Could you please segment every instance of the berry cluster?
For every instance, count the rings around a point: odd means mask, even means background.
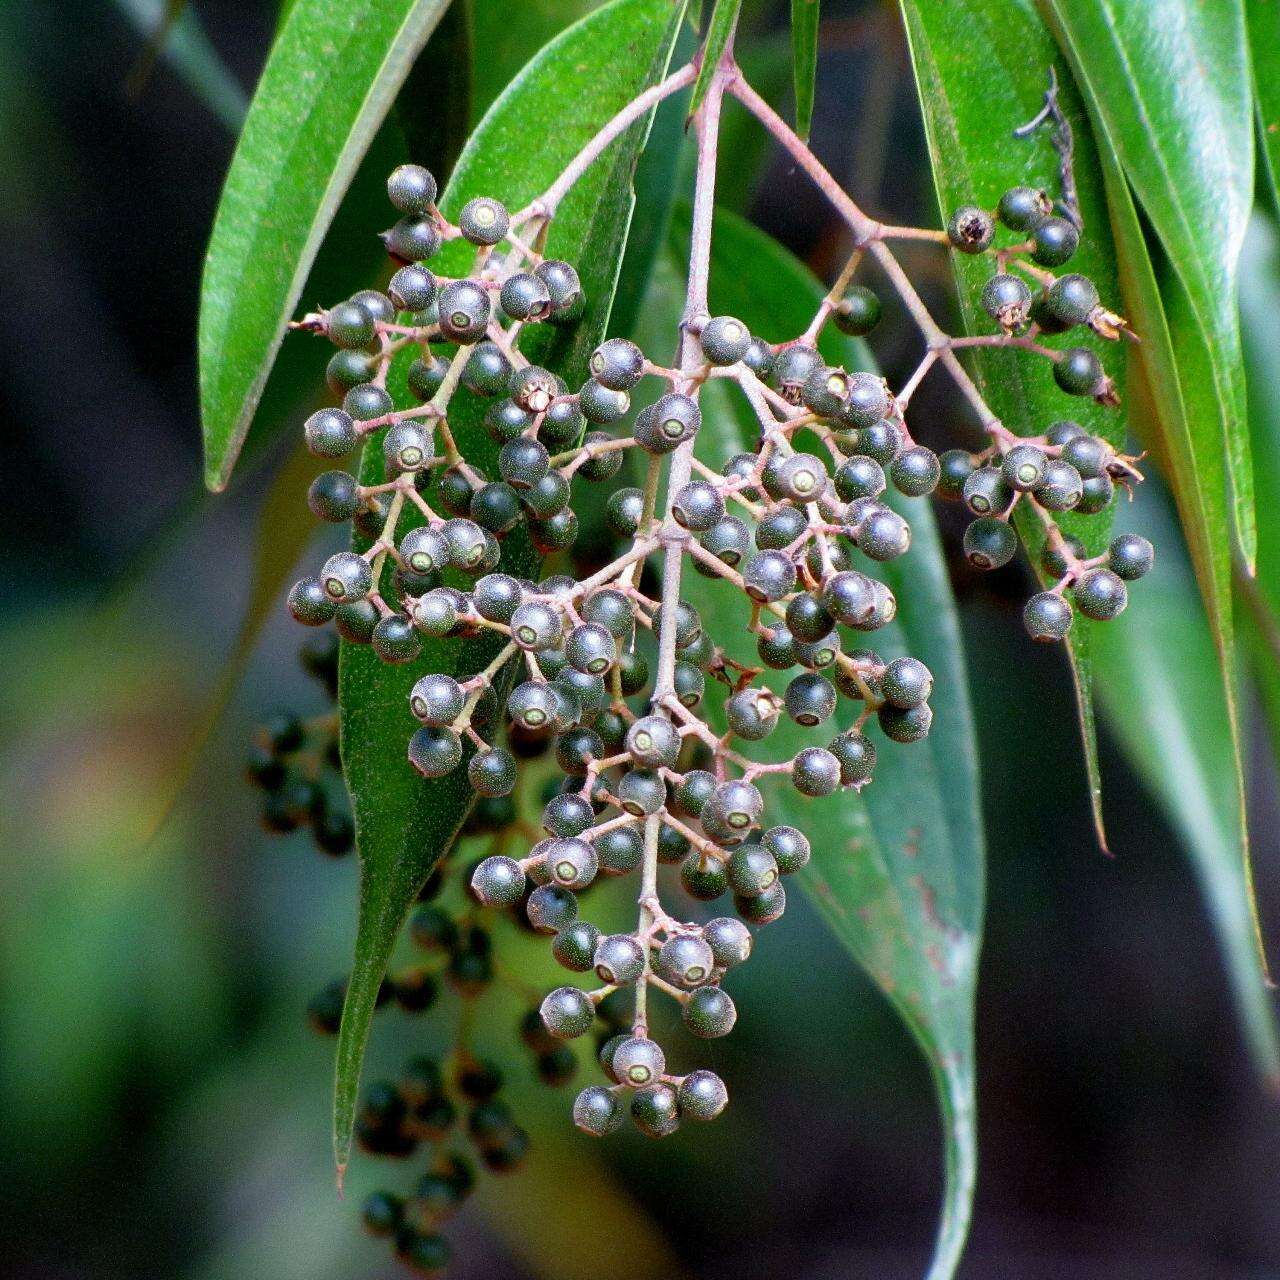
[[[363,1221],[370,1234],[391,1239],[398,1258],[420,1273],[437,1274],[449,1260],[449,1247],[440,1230],[472,1192],[480,1165],[494,1174],[519,1170],[530,1140],[501,1096],[504,1074],[497,1064],[474,1054],[467,1041],[482,1016],[480,1000],[502,979],[531,1003],[515,1031],[530,1054],[536,1077],[549,1087],[565,1085],[577,1071],[573,1050],[547,1033],[532,994],[502,969],[487,912],[468,902],[463,885],[473,870],[454,851],[435,868],[419,895],[420,905],[411,919],[409,937],[423,957],[390,973],[379,988],[377,1008],[393,1006],[417,1016],[439,1006],[444,989],[453,992],[461,1007],[454,1049],[446,1056],[417,1053],[406,1061],[397,1079],[375,1081],[364,1089],[355,1135],[362,1150],[371,1155],[402,1160],[426,1149],[427,1165],[409,1197],[383,1189],[372,1194],[363,1205]],[[483,800],[468,818],[464,834],[500,846],[517,834],[517,813],[510,798]],[[347,984],[341,978],[328,983],[308,1003],[310,1025],[321,1035],[337,1035]],[[317,644],[304,647],[305,667],[320,674]],[[277,714],[264,730],[270,732],[289,717]],[[258,748],[255,744],[252,770],[259,772]],[[322,669],[330,679],[332,663]]]
[[[245,766],[248,780],[264,793],[261,817],[265,828],[274,833],[285,834],[306,826],[320,850],[336,858],[350,852],[354,844],[354,829],[339,756],[337,712],[333,709],[309,719],[284,710],[272,714],[258,728]],[[338,636],[322,632],[308,638],[299,655],[304,670],[322,684],[330,704],[337,701]]]
[[[1141,478],[1133,459],[1118,453],[1107,440],[1088,434],[1077,422],[1057,421],[1038,437],[1016,436],[994,422],[986,425],[993,444],[978,455],[955,449],[940,456],[939,496],[963,502],[976,517],[964,534],[964,553],[971,566],[984,571],[1004,566],[1015,556],[1019,542],[1010,520],[1020,502],[1033,511],[1046,533],[1041,568],[1055,583],[1030,599],[1024,610],[1024,625],[1033,639],[1049,642],[1065,637],[1074,617],[1066,592],[1083,615],[1099,622],[1115,618],[1127,605],[1127,582],[1143,576],[1153,564],[1152,544],[1137,535],[1118,536],[1104,554],[1088,558],[1079,539],[1063,534],[1053,517],[1067,511],[1091,516],[1108,509],[1118,488]],[[953,248],[965,254],[993,252],[997,271],[982,289],[981,304],[1005,342],[1052,360],[1055,383],[1067,394],[1089,396],[1104,404],[1116,404],[1115,391],[1095,353],[1084,346],[1055,352],[1035,341],[1039,336],[1063,334],[1081,325],[1111,341],[1127,331],[1124,320],[1102,306],[1096,286],[1083,274],[1054,275],[1048,268],[1064,265],[1073,255],[1081,238],[1075,220],[1053,213],[1053,203],[1045,192],[1018,186],[1003,193],[994,215],[970,205],[954,212],[946,234]],[[992,252],[997,222],[1025,240]],[[952,345],[980,345],[961,339]]]
[[[313,626],[333,619],[343,637],[396,664],[419,656],[423,639],[496,638],[497,656],[476,675],[425,674],[405,693],[418,727],[409,740],[408,759],[428,779],[462,770],[485,803],[514,794],[520,757],[548,745],[565,781],[545,805],[533,847],[521,857],[497,850],[475,867],[470,886],[485,907],[517,907],[566,969],[598,978],[594,990],[562,985],[541,1003],[548,1044],[584,1035],[617,992],[630,995],[630,1021],[600,1051],[608,1084],[585,1088],[573,1108],[578,1127],[597,1135],[617,1128],[627,1107],[638,1128],[655,1137],[720,1113],[726,1087],[711,1071],[674,1074],[650,1031],[649,992],[670,996],[697,1037],[725,1035],[737,1016],[723,979],[751,953],[752,931],[784,913],[783,878],[810,860],[804,833],[766,820],[765,782],[781,776],[806,798],[866,786],[877,763],[871,722],[893,743],[912,744],[930,732],[932,675],[912,656],[882,656],[863,639],[893,621],[898,602],[874,568],[909,551],[912,529],[886,494],[961,496],[978,518],[964,539],[969,562],[987,569],[1008,562],[1018,544],[1009,519],[1021,501],[1042,520],[1053,587],[1028,605],[1027,626],[1038,639],[1064,635],[1072,619],[1065,592],[1088,617],[1113,617],[1152,555],[1141,539],[1120,539],[1095,559],[1057,529],[1056,512],[1099,512],[1136,472],[1133,462],[1070,422],[1022,439],[994,418],[957,356],[965,347],[1011,347],[1050,361],[1062,390],[1114,404],[1114,389],[1088,347],[1056,352],[1037,339],[1079,323],[1112,340],[1125,330],[1083,277],[1051,275],[1075,251],[1079,228],[1042,194],[1018,188],[1001,198],[997,218],[1026,240],[995,248],[996,216],[974,206],[956,211],[945,232],[892,227],[867,219],[732,65],[723,66],[695,117],[698,157],[687,301],[671,365],[658,364],[625,337],[601,342],[576,390],[520,350],[531,325],[573,322],[584,303],[574,268],[542,253],[558,199],[638,111],[693,79],[685,67],[600,132],[545,195],[514,215],[490,197],[470,201],[454,226],[435,207],[436,181],[416,165],[393,172],[387,190],[402,219],[383,237],[398,267],[385,294],[370,290],[300,323],[338,346],[328,377],[344,402],[307,420],[311,451],[335,459],[371,440],[385,467],[370,483],[338,470],[316,480],[309,501],[321,519],[356,522],[369,547],[336,554],[289,593],[293,616]],[[773,341],[707,306],[718,117],[723,94],[734,93],[778,138],[846,218],[856,243],[849,262],[804,333]],[[888,246],[911,237],[991,256],[997,272],[985,296],[998,333],[951,338],[936,325]],[[826,323],[863,335],[880,319],[880,298],[852,279],[865,256],[880,267],[927,343],[920,365],[896,394],[879,374],[827,365],[816,344]],[[605,512],[619,552],[595,572],[534,580],[503,572],[504,541],[523,528],[543,554],[567,550],[577,537],[573,481],[615,481],[629,461],[636,471],[610,495]],[[905,415],[914,391],[934,364],[947,369],[992,441],[984,452],[936,454],[914,440]],[[750,448],[718,458],[698,450],[705,388],[719,382],[741,394],[758,427]],[[579,915],[578,894],[599,877],[639,875],[635,929],[607,935]],[[461,452],[449,421],[463,395],[487,400],[483,426],[497,450],[492,474]],[[687,920],[663,906],[657,876],[666,863],[695,903],[730,894],[735,914]],[[767,743],[783,723],[823,731],[843,698],[854,706],[847,728],[771,760]],[[686,566],[721,585],[725,609],[703,617],[680,592]],[[447,239],[476,246],[469,275],[445,279],[423,265]],[[412,405],[398,406],[387,388],[389,370],[403,351]],[[755,637],[759,666],[731,658],[724,642],[744,628]]]

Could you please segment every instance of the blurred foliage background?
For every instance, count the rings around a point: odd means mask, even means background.
[[[56,22],[34,5],[0,13],[0,271],[15,338],[0,347],[6,437],[0,750],[5,857],[0,863],[0,1109],[6,1188],[0,1250],[13,1277],[355,1278],[396,1274],[384,1248],[360,1236],[352,1206],[384,1171],[357,1160],[346,1208],[334,1198],[328,1131],[332,1045],[307,1030],[306,999],[347,964],[353,927],[355,864],[319,858],[302,835],[277,840],[260,832],[240,765],[252,724],[279,702],[319,711],[319,694],[296,666],[297,630],[278,607],[176,805],[169,799],[236,635],[248,594],[257,518],[272,497],[270,448],[247,460],[227,496],[202,493],[193,336],[202,255],[239,115],[273,36],[271,7],[205,0],[183,15],[182,60],[147,51],[162,0],[69,1]],[[1103,729],[1111,860],[1095,848],[1066,661],[1025,641],[1019,621],[1025,568],[978,579],[952,558],[977,712],[990,852],[988,915],[977,1013],[981,1171],[966,1277],[1264,1277],[1280,1266],[1280,1112],[1247,1062],[1219,954],[1183,850]],[[940,1189],[938,1124],[925,1067],[897,1019],[799,896],[784,925],[767,935],[733,993],[744,1017],[707,1063],[727,1077],[736,1102],[714,1129],[658,1146],[632,1135],[595,1147],[566,1126],[572,1090],[518,1089],[536,1153],[524,1173],[486,1188],[452,1231],[455,1277],[894,1277],[918,1274],[928,1253]],[[830,0],[824,7],[814,148],[874,214],[932,224],[935,200],[899,20],[891,6]],[[727,177],[729,199],[823,273],[837,264],[840,228],[776,157]],[[1266,937],[1280,938],[1280,793],[1260,706],[1245,700],[1256,883]],[[785,14],[766,14],[743,56],[776,96],[788,94]],[[370,1075],[441,1032],[388,1010],[375,1023]],[[1262,292],[1252,331],[1260,378],[1275,377],[1275,319]],[[526,20],[546,38],[588,5],[530,0]],[[950,293],[945,259],[925,249],[909,265],[941,306]],[[1280,288],[1266,226],[1251,237],[1246,277]],[[370,225],[339,220],[327,253],[365,254]],[[1166,521],[1158,478],[1120,523]],[[939,382],[926,408],[944,439],[952,409]],[[476,0],[477,26],[499,39],[502,5]],[[909,358],[905,329],[878,344],[886,365]],[[1260,491],[1280,471],[1259,445]],[[529,1075],[528,1059],[511,1051],[511,1075]],[[940,512],[953,551],[961,530]]]

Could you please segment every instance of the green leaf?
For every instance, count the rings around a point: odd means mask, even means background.
[[[497,652],[489,641],[466,644],[428,642],[417,664],[386,668],[366,647],[343,645],[340,679],[343,759],[355,816],[361,866],[359,917],[354,961],[339,1038],[334,1101],[334,1148],[340,1175],[348,1160],[360,1069],[378,987],[407,909],[456,834],[473,800],[463,770],[435,782],[423,781],[406,762],[406,745],[414,724],[407,710],[407,691],[418,674],[426,671],[475,672]],[[566,31],[538,54],[495,103],[464,150],[441,204],[447,217],[476,194],[496,194],[517,208],[544,190],[595,132],[634,97],[665,75],[685,6],[672,0],[614,0]],[[632,211],[631,173],[648,129],[644,122],[630,130],[580,181],[558,210],[546,252],[577,263],[589,306],[580,322],[570,329],[540,326],[525,349],[531,360],[562,374],[572,385],[585,378],[587,357],[605,332]],[[459,403],[450,423],[465,455],[489,470],[497,449],[481,428],[482,405]],[[504,551],[505,570],[519,576],[536,573],[537,561],[528,545],[512,537]],[[455,242],[439,255],[442,271],[465,270],[467,246]],[[380,465],[376,438],[366,450],[365,475]]]
[[[730,49],[742,5],[742,0],[715,0],[715,5],[710,18],[702,51],[702,58],[687,112],[690,118],[697,111],[705,97],[715,71],[727,49]]]
[[[1113,152],[1187,297],[1188,307],[1172,331],[1175,345],[1194,340],[1202,344],[1215,397],[1213,417],[1227,461],[1236,536],[1248,564],[1256,558],[1255,512],[1237,301],[1237,265],[1253,200],[1253,117],[1243,12],[1236,0],[1206,5],[1197,0],[1145,0],[1140,4],[1103,0],[1040,0],[1040,6],[1073,68],[1098,135]]]
[[[298,0],[278,36],[251,105],[218,208],[202,280],[198,345],[206,484],[217,491],[228,480],[313,260],[341,199],[414,60],[443,13],[448,0],[354,0],[336,5],[320,0]]]
[[[1272,219],[1255,217],[1242,255],[1241,304],[1253,450],[1257,463],[1259,534],[1258,572],[1253,580],[1241,571],[1235,575],[1237,598],[1241,602],[1242,635],[1247,637],[1262,707],[1270,732],[1273,755],[1280,760],[1280,364],[1275,357],[1280,345],[1280,236]]]
[[[893,502],[913,525],[913,547],[906,556],[883,567],[900,606],[896,622],[876,635],[877,649],[889,657],[911,652],[928,664],[935,678],[933,731],[927,740],[907,747],[880,738],[876,779],[863,791],[821,801],[806,800],[784,783],[770,795],[770,812],[809,833],[814,861],[799,878],[832,930],[895,1006],[917,1040],[931,1069],[944,1119],[946,1189],[930,1280],[946,1280],[957,1267],[971,1214],[976,1168],[973,1011],[984,894],[984,847],[974,730],[956,615],[936,528],[927,500]],[[720,212],[714,228],[711,279],[712,311],[736,315],[770,342],[804,331],[826,291],[810,272],[776,242],[734,215]],[[717,411],[706,412],[699,442],[709,464],[754,444],[756,427],[733,393],[719,384],[706,390],[722,397]],[[866,348],[828,327],[821,344],[827,359],[853,369],[872,367]],[[788,722],[769,737],[769,757],[783,759],[814,737]],[[702,609],[725,608],[723,588],[691,573],[686,595]],[[841,729],[856,718],[852,705],[843,699],[837,715]],[[737,657],[751,662],[755,652],[744,630]],[[687,238],[688,210],[677,214],[677,230]]]
[[[807,140],[812,122],[818,49],[819,21],[819,0],[791,0],[791,31],[793,58],[795,107],[795,129],[800,136]]]
[[[1280,7],[1275,0],[1244,0],[1250,49],[1255,107],[1263,164],[1270,187],[1273,208],[1280,207]],[[1242,296],[1248,280],[1242,276],[1241,282]],[[1259,513],[1264,509],[1260,501]]]
[[[1047,136],[1039,132],[1023,142],[1012,139],[1012,130],[1035,114],[1041,106],[1050,66],[1056,66],[1061,86],[1060,102],[1075,132],[1075,176],[1086,233],[1070,266],[1096,281],[1105,304],[1118,303],[1117,267],[1109,235],[1097,154],[1079,102],[1044,25],[1024,0],[901,0],[943,217],[966,201],[993,208],[1003,191],[1020,184],[1058,190],[1058,160]],[[971,369],[990,407],[1012,431],[1036,435],[1056,419],[1070,418],[1120,447],[1125,437],[1123,415],[1058,391],[1047,368],[1013,351],[975,351]],[[1074,626],[1068,646],[1080,718],[1090,795],[1099,839],[1105,845],[1092,691],[1091,630]],[[991,272],[990,264],[954,254],[963,319],[971,332],[990,332],[990,322],[979,307],[979,292]],[[1081,539],[1092,555],[1100,552],[1109,541],[1112,517],[1110,512],[1090,517],[1065,516],[1059,520],[1064,531]],[[1116,344],[1087,339],[1119,387],[1124,383],[1124,356]],[[1043,536],[1036,520],[1018,521],[1032,564],[1037,567]],[[1073,332],[1063,345],[1076,345],[1080,340]]]
[[[1143,494],[1129,523],[1159,546],[1155,570],[1132,589],[1130,606],[1118,622],[1098,628],[1095,667],[1102,704],[1109,724],[1128,757],[1184,841],[1214,921],[1246,1037],[1258,1068],[1269,1088],[1280,1091],[1280,1044],[1253,907],[1253,890],[1247,857],[1242,857],[1246,839],[1238,780],[1239,766],[1212,637],[1178,531],[1154,494]]]

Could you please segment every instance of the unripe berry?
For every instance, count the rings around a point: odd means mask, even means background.
[[[619,1081],[636,1088],[642,1088],[658,1080],[666,1071],[665,1053],[656,1042],[646,1037],[632,1036],[624,1038],[615,1048],[610,1059],[611,1074]]]
[[[408,753],[410,763],[427,778],[436,778],[445,776],[451,772],[462,762],[462,746],[458,735],[450,729],[427,726],[417,729],[410,739]]]
[[[550,992],[542,1002],[540,1013],[545,1026],[552,1035],[560,1039],[570,1039],[582,1035],[591,1028],[595,1017],[595,1010],[589,998],[579,988],[564,986]]]
[[[661,975],[679,986],[693,988],[707,981],[714,966],[714,958],[710,947],[701,936],[677,934],[666,939],[661,946],[657,959],[657,966]]]
[[[911,743],[921,740],[928,734],[932,720],[932,710],[926,703],[907,709],[899,709],[888,704],[882,705],[877,714],[880,727],[886,736],[899,743]]]
[[[1147,539],[1135,534],[1121,534],[1113,540],[1108,550],[1109,567],[1120,578],[1127,581],[1139,579],[1149,572],[1154,562],[1154,548]]]
[[[717,316],[706,322],[699,336],[702,349],[708,361],[715,365],[726,366],[734,364],[743,359],[752,341],[751,334],[742,322],[731,316]]]
[[[687,1075],[678,1087],[677,1096],[681,1116],[704,1122],[717,1118],[723,1111],[728,1101],[727,1090],[722,1079],[712,1071],[699,1069]]]
[[[679,1126],[679,1108],[676,1090],[668,1084],[655,1084],[639,1090],[633,1098],[631,1108],[632,1118],[637,1128],[649,1137],[660,1138],[675,1132]]]
[[[395,168],[387,179],[387,192],[392,205],[403,214],[423,214],[435,203],[438,191],[436,179],[427,168],[415,164],[406,164]]]
[[[530,894],[525,910],[529,924],[539,933],[557,933],[578,918],[578,902],[575,894],[559,885],[548,884],[539,886]]]
[[[1038,641],[1054,641],[1062,639],[1070,629],[1072,618],[1071,606],[1058,595],[1048,592],[1041,592],[1031,597],[1024,608],[1023,615],[1024,626],[1032,639]]]
[[[876,750],[874,744],[860,733],[850,732],[836,736],[828,746],[828,750],[836,757],[840,767],[840,780],[842,786],[858,785],[869,781],[874,771],[876,760]]]
[[[510,225],[509,213],[501,202],[487,197],[477,197],[467,202],[459,214],[459,227],[466,239],[479,246],[492,246],[501,242],[506,235]]]
[[[1111,620],[1120,614],[1127,605],[1127,589],[1123,580],[1110,569],[1095,569],[1084,575],[1076,584],[1073,591],[1073,596],[1076,607],[1089,618],[1101,621]]]
[[[792,781],[797,791],[804,795],[814,797],[830,795],[841,785],[841,770],[839,761],[833,753],[823,747],[809,747],[798,753],[793,760]]]
[[[969,563],[978,569],[985,571],[997,569],[1010,562],[1016,553],[1018,544],[1017,537],[1008,522],[994,517],[984,517],[972,522],[965,531],[963,542],[964,554]]]
[[[592,1136],[603,1137],[615,1131],[622,1122],[622,1109],[617,1096],[606,1087],[597,1085],[585,1088],[578,1095],[573,1106],[573,1120],[576,1127],[583,1132]]]
[[[309,451],[316,456],[328,458],[342,457],[356,447],[359,437],[354,422],[349,414],[340,409],[327,408],[318,411],[310,416],[304,425],[305,442]]]
[[[494,855],[484,859],[476,868],[471,878],[471,888],[478,900],[484,905],[505,907],[513,905],[522,899],[526,886],[526,877],[518,862],[509,857]]]
[[[737,1012],[733,1000],[718,986],[704,986],[692,992],[683,1009],[682,1019],[686,1027],[695,1035],[703,1039],[718,1038],[728,1034],[736,1022]]]
[[[974,205],[963,205],[952,214],[947,226],[948,237],[953,247],[965,254],[975,254],[983,252],[991,243],[994,233],[994,224],[990,214]]]

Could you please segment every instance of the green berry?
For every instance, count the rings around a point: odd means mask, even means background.
[[[901,743],[912,743],[920,740],[927,736],[932,722],[932,711],[926,703],[907,709],[902,709],[886,704],[880,707],[877,716],[881,730],[892,740]]]
[[[472,344],[483,338],[491,319],[492,309],[489,292],[468,278],[448,283],[440,292],[437,304],[442,335],[448,340],[463,344]]]
[[[1033,491],[1036,501],[1048,511],[1059,512],[1073,509],[1080,503],[1083,492],[1083,483],[1079,472],[1069,464],[1059,459],[1050,459],[1046,464],[1040,481]]]
[[[410,762],[424,777],[433,778],[443,777],[450,773],[462,762],[462,746],[458,735],[452,729],[428,726],[417,729],[409,740],[408,755]]]
[[[1080,233],[1073,223],[1062,217],[1049,217],[1033,230],[1032,237],[1034,244],[1031,254],[1032,259],[1039,265],[1052,268],[1063,265],[1073,256],[1079,244]]]
[[[973,471],[965,482],[963,488],[963,498],[970,511],[979,516],[993,515],[1006,510],[1013,501],[1015,495],[1005,480],[1000,469],[992,466],[985,466]]]
[[[683,1009],[682,1018],[685,1025],[694,1035],[704,1039],[718,1038],[728,1034],[736,1023],[737,1011],[732,998],[718,986],[704,986],[692,992]]]
[[[553,318],[573,319],[579,313],[583,302],[583,295],[579,278],[574,268],[568,262],[548,259],[537,265],[533,271],[546,285],[551,295]]]
[[[436,180],[430,171],[420,165],[404,164],[392,171],[387,181],[387,192],[392,205],[403,214],[423,214],[435,203],[438,192]]]
[[[630,405],[629,395],[624,391],[614,390],[591,378],[578,391],[578,406],[581,412],[588,421],[597,425],[605,425],[618,421],[628,412]]]
[[[326,329],[329,339],[337,347],[345,349],[360,349],[368,347],[376,335],[374,316],[364,307],[353,301],[348,301],[333,308],[326,316]]]
[[[317,476],[308,489],[308,506],[314,515],[327,522],[340,523],[351,519],[359,509],[361,504],[358,484],[354,477],[344,471],[330,471]]]
[[[327,408],[318,411],[310,416],[304,425],[304,435],[307,448],[314,455],[327,458],[338,458],[352,451],[360,439],[352,416],[338,408]]]
[[[1009,563],[1016,553],[1018,544],[1017,536],[1008,522],[994,517],[982,517],[972,522],[966,529],[963,540],[963,548],[966,559],[975,568],[985,571],[997,569]]]
[[[780,825],[768,829],[761,835],[761,845],[774,856],[780,875],[793,874],[807,865],[811,856],[810,842],[800,831],[790,825]]]
[[[787,686],[784,699],[787,713],[794,722],[805,727],[814,727],[824,722],[834,713],[836,702],[836,691],[830,681],[817,673],[807,672],[796,676]]]
[[[965,484],[975,468],[970,454],[963,450],[953,449],[945,452],[939,457],[940,474],[937,490],[939,497],[951,500],[958,500],[962,498]]]
[[[1024,608],[1023,615],[1024,626],[1033,640],[1047,642],[1060,640],[1068,633],[1072,620],[1072,611],[1070,605],[1058,595],[1051,592],[1041,592],[1031,597]]]
[[[431,458],[432,437],[426,428],[416,421],[397,422],[389,428],[383,440],[384,461],[389,472],[411,472],[421,470]]]
[[[1121,580],[1130,581],[1139,579],[1149,572],[1154,562],[1154,548],[1147,539],[1135,534],[1121,534],[1113,540],[1108,550],[1109,567]]]
[[[752,341],[752,336],[746,326],[733,316],[717,316],[706,322],[699,336],[703,352],[709,362],[719,366],[732,365],[743,359]]]
[[[1099,304],[1099,296],[1096,286],[1085,276],[1078,274],[1069,274],[1059,278],[1048,288],[1044,302],[1044,309],[1058,324],[1068,327],[1086,323]]]
[[[1076,607],[1089,618],[1101,621],[1114,619],[1127,605],[1127,589],[1123,580],[1114,572],[1106,568],[1089,571],[1074,585],[1073,596]]]
[[[905,709],[920,705],[931,696],[933,685],[932,675],[923,662],[911,657],[901,657],[888,664],[881,679],[881,690],[885,699],[894,706]]]
[[[925,446],[914,446],[902,451],[893,461],[888,475],[899,492],[909,497],[920,497],[929,494],[937,487],[941,474],[941,467],[937,455]]]
[[[351,552],[339,552],[329,558],[325,563],[319,576],[326,595],[336,604],[348,603],[364,599],[373,588],[373,578],[369,563],[362,557]]]
[[[1010,488],[1018,492],[1028,492],[1034,490],[1042,481],[1049,460],[1042,450],[1032,445],[1016,445],[1004,455],[1001,465],[1001,474]]]
[[[617,1096],[606,1087],[597,1085],[583,1089],[576,1098],[573,1109],[573,1121],[578,1129],[591,1136],[602,1137],[614,1132],[622,1122],[622,1109]]]
[[[381,237],[389,255],[403,264],[411,264],[430,258],[438,251],[441,241],[439,229],[430,217],[415,215],[407,215],[400,219],[387,231],[383,233]]]
[[[1106,509],[1112,502],[1115,492],[1115,485],[1106,473],[1102,475],[1085,479],[1082,484],[1082,496],[1075,509],[1082,514],[1096,514]]]
[[[514,789],[517,778],[517,766],[514,758],[509,751],[499,747],[479,752],[473,756],[468,766],[468,780],[479,796],[492,798],[509,796]]]
[[[500,855],[493,855],[480,862],[471,877],[471,888],[477,899],[486,906],[510,906],[520,901],[526,889],[526,876],[519,863],[512,858]]]
[[[806,796],[819,797],[832,794],[841,784],[841,770],[839,761],[833,753],[823,747],[810,747],[802,750],[795,757],[792,764],[792,781],[797,791]]]
[[[528,272],[515,272],[504,281],[499,294],[499,305],[506,316],[517,321],[539,321],[550,315],[552,308],[551,294],[545,282],[535,274]]]
[[[726,868],[730,886],[735,894],[746,897],[753,897],[768,890],[777,880],[778,870],[776,861],[771,853],[759,843],[746,843],[733,850]]]
[[[418,312],[428,308],[436,299],[437,283],[433,273],[416,263],[399,268],[392,277],[388,287],[388,297],[399,311]]]
[[[492,246],[501,242],[509,230],[510,218],[505,206],[499,201],[486,197],[477,197],[467,202],[461,211],[458,224],[463,236],[472,243],[482,246]]]
[[[1100,361],[1096,354],[1087,348],[1073,348],[1063,352],[1054,366],[1054,379],[1061,390],[1072,395],[1094,395],[1106,377]]]
[[[558,988],[547,995],[540,1007],[540,1015],[549,1033],[560,1039],[575,1038],[590,1030],[595,1018],[595,1009],[590,999],[578,988],[567,986]]]
[[[1012,231],[1031,234],[1048,219],[1052,212],[1052,201],[1045,192],[1033,188],[1023,186],[1012,188],[1005,192],[998,204],[997,217]]]
[[[687,1075],[678,1087],[678,1102],[681,1116],[704,1122],[717,1118],[723,1111],[728,1101],[727,1090],[722,1079],[713,1072],[705,1069],[698,1069]]]
[[[855,285],[850,287],[833,312],[832,319],[838,330],[850,336],[866,336],[877,326],[881,318],[882,308],[879,297],[869,288]]]
[[[598,927],[587,921],[577,920],[556,934],[552,944],[552,954],[557,963],[573,972],[589,972],[592,968],[593,958],[600,934]]]
[[[632,1118],[637,1128],[649,1137],[662,1138],[674,1133],[679,1127],[679,1106],[676,1090],[668,1084],[654,1084],[640,1090],[633,1097],[631,1108]]]
[[[351,388],[344,397],[343,410],[352,419],[362,422],[369,422],[375,419],[381,419],[392,413],[395,407],[391,397],[384,388],[371,383],[366,383]]]

